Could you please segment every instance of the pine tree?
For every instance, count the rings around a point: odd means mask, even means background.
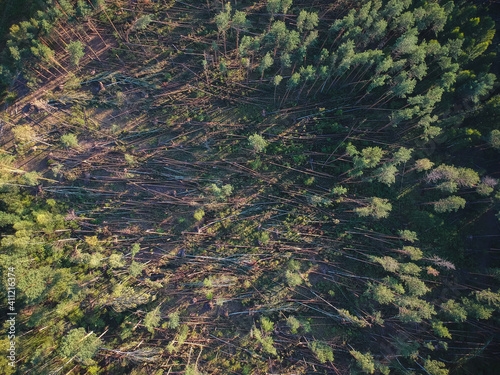
[[[316,27],[318,26],[319,20],[317,13],[309,12],[302,10],[299,14],[298,18],[297,19],[297,28],[300,33],[306,32],[307,31],[311,31]]]
[[[158,327],[161,320],[160,311],[160,306],[158,306],[158,307],[146,314],[144,321],[144,326],[147,328],[149,332],[153,333],[155,327]]]
[[[215,16],[215,20],[218,30],[219,34],[223,33],[222,34],[223,36],[224,48],[224,52],[225,56],[227,54],[226,39],[226,33],[230,26],[230,20],[231,22],[230,14],[228,11],[224,11]]]
[[[273,65],[274,61],[269,52],[263,57],[259,66],[259,69],[261,73],[261,78],[260,78],[262,81],[264,74],[264,72]]]
[[[362,354],[362,353],[351,349],[350,353],[356,360],[357,365],[359,366],[364,373],[373,374],[375,371],[375,365],[373,356],[369,353]]]
[[[358,215],[362,217],[371,216],[377,219],[384,218],[388,217],[391,210],[392,206],[387,199],[384,199],[376,197],[371,197],[373,198],[369,198],[368,205],[364,207],[356,208],[355,211]]]
[[[500,130],[495,129],[490,132],[490,133],[488,141],[492,147],[496,149],[500,149]]]
[[[59,351],[62,356],[66,358],[72,358],[74,357],[79,361],[86,365],[92,364],[92,360],[102,344],[101,340],[96,337],[95,333],[91,332],[87,334],[84,328],[80,327],[69,331],[62,341]]]
[[[134,31],[138,31],[145,30],[147,27],[152,21],[152,19],[150,15],[144,15],[136,20],[133,25],[131,29]]]
[[[267,9],[270,14],[271,22],[274,18],[274,15],[280,11],[281,7],[281,0],[268,0],[267,3]]]
[[[325,363],[328,361],[333,362],[334,358],[333,351],[331,347],[325,343],[317,341],[313,341],[309,343],[309,347],[314,354],[315,354],[317,358],[320,363]]]
[[[441,213],[453,211],[457,211],[458,209],[462,209],[464,208],[466,203],[465,199],[462,198],[457,196],[449,196],[451,197],[444,198],[434,203],[434,208],[436,212]]]
[[[246,18],[246,13],[241,11],[235,11],[235,12],[232,19],[231,26],[236,29],[237,36],[236,37],[236,50],[239,51],[239,39],[240,31],[245,30],[250,26],[249,22]]]
[[[70,64],[74,66],[78,66],[81,59],[85,54],[84,52],[84,48],[83,44],[79,41],[71,41],[67,46],[67,50],[69,54]]]
[[[395,174],[396,174],[398,170],[397,169],[394,165],[390,164],[384,164],[384,165],[376,170],[375,171],[375,178],[380,182],[389,186],[393,184],[395,181]]]

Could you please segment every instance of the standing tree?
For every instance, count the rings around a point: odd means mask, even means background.
[[[397,168],[392,164],[385,164],[378,168],[375,172],[375,178],[380,182],[385,184],[389,186],[395,182],[395,175],[397,172]]]
[[[284,45],[287,39],[287,35],[288,33],[286,25],[283,21],[277,21],[272,24],[272,25],[270,30],[268,34],[267,34],[269,38],[271,38],[274,43],[275,48],[274,49],[273,55],[275,58],[278,48],[279,48]]]
[[[261,73],[261,78],[260,78],[262,81],[264,74],[265,70],[266,70],[272,66],[274,61],[269,52],[263,57],[259,66],[259,69]]]
[[[75,14],[75,10],[73,6],[69,0],[58,0],[58,3],[64,15],[68,18],[70,18],[74,16]]]
[[[79,41],[71,41],[67,46],[67,50],[69,54],[70,64],[73,66],[78,66],[81,58],[85,55],[84,52],[84,48],[83,44]]]
[[[280,11],[281,7],[281,0],[268,0],[267,5],[267,9],[270,14],[270,19],[269,28],[271,25],[271,23],[274,18],[274,15]]]
[[[82,19],[87,19],[91,14],[92,13],[92,9],[86,2],[82,0],[78,0],[77,4],[76,13],[77,17],[84,18]]]
[[[293,2],[293,0],[281,0],[281,10],[283,13],[283,18],[284,18],[288,11],[291,7]]]
[[[236,11],[233,16],[231,26],[236,29],[236,49],[238,53],[239,51],[239,35],[241,30],[246,30],[249,26],[249,22],[246,18],[246,13],[245,13],[241,11]]]
[[[488,136],[488,141],[491,146],[492,147],[496,149],[500,149],[500,130],[495,129],[491,131],[489,137]]]
[[[351,354],[356,360],[357,365],[361,368],[363,372],[369,374],[373,374],[375,371],[375,365],[373,356],[369,353],[361,354],[363,353],[353,350],[349,352],[351,353]]]
[[[224,54],[228,53],[227,52],[226,43],[226,33],[230,26],[231,17],[230,16],[230,12],[226,10],[227,11],[224,11],[215,16],[215,21],[218,29],[219,35],[221,32],[223,36],[224,48]]]
[[[465,199],[462,198],[457,196],[449,196],[451,197],[444,198],[434,203],[434,208],[436,212],[441,213],[445,212],[456,211],[461,208],[463,209],[464,208],[466,203]]]
[[[387,201],[389,200],[376,197],[370,197],[368,206],[356,208],[355,211],[358,215],[362,217],[371,216],[377,219],[389,217],[389,213],[392,209],[392,205]]]
[[[299,15],[297,19],[297,28],[300,33],[313,30],[314,28],[318,26],[319,20],[317,13],[309,12],[302,10]]]
[[[84,365],[88,365],[92,363],[92,358],[98,351],[102,341],[92,332],[86,334],[85,329],[81,327],[76,329],[72,329],[64,338],[59,349],[61,356],[68,358],[75,358]]]
[[[281,82],[283,78],[281,75],[276,75],[274,78],[273,82],[274,84],[274,102],[276,102],[276,92],[277,88]]]

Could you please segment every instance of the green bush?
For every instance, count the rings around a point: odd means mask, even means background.
[[[193,216],[196,221],[201,221],[205,214],[205,211],[201,208],[200,208],[196,210]]]
[[[253,135],[249,136],[248,141],[249,139],[250,144],[255,152],[263,152],[269,143],[260,135],[256,134]]]
[[[74,148],[78,147],[78,141],[76,135],[74,134],[68,133],[70,134],[65,134],[61,136],[60,141],[63,147],[68,149],[70,148]]]

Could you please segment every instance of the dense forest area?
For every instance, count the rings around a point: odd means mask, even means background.
[[[0,273],[4,288],[1,295],[0,374],[129,374],[133,375],[206,374],[497,374],[500,366],[500,111],[497,19],[498,3],[457,0],[0,0]]]

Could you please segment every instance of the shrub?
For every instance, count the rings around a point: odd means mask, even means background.
[[[154,328],[158,326],[161,320],[160,311],[159,306],[152,311],[146,314],[144,321],[144,325],[148,330],[148,331],[152,333],[154,332]]]
[[[302,279],[298,273],[292,272],[287,270],[285,276],[287,282],[290,287],[294,287],[301,284],[303,280]]]
[[[248,141],[249,139],[250,144],[256,153],[257,152],[262,152],[267,147],[268,143],[263,137],[257,134],[256,134],[249,136]]]
[[[144,264],[133,261],[132,262],[129,268],[129,272],[132,277],[135,277],[141,274],[145,266]]]
[[[132,166],[136,164],[136,160],[135,160],[134,156],[133,156],[129,154],[125,154],[124,157],[126,163],[130,166]]]
[[[12,133],[13,133],[15,141],[18,142],[28,142],[32,140],[36,137],[36,134],[32,127],[28,125],[21,125],[23,126],[18,126],[12,129]]]
[[[332,348],[325,343],[315,341],[309,343],[309,347],[311,350],[316,356],[320,363],[325,363],[328,361],[333,361],[334,359],[333,352]]]
[[[33,171],[34,172],[28,172],[23,174],[21,180],[22,178],[22,182],[30,186],[34,186],[38,184],[38,180],[40,177],[40,176],[37,172]]]
[[[370,353],[363,354],[360,352],[353,350],[349,352],[356,360],[357,364],[362,370],[364,372],[369,374],[373,374],[375,371],[375,365],[373,357]]]
[[[271,332],[274,328],[274,323],[267,318],[262,316],[260,320],[262,329],[266,332]]]
[[[149,24],[151,23],[152,19],[150,15],[145,15],[136,20],[136,21],[132,27],[132,29],[133,31],[142,30],[146,29]]]
[[[342,195],[346,194],[348,190],[344,187],[342,186],[338,186],[334,188],[332,188],[331,193],[334,195]]]
[[[139,243],[135,243],[132,247],[131,251],[132,257],[133,258],[134,258],[136,254],[140,251],[140,247]]]
[[[174,312],[169,315],[169,320],[168,324],[169,328],[174,329],[178,328],[180,324],[179,314],[178,312]]]
[[[65,134],[61,136],[60,141],[63,147],[68,149],[70,148],[74,148],[78,147],[78,141],[76,136],[77,135],[69,133],[71,134]]]
[[[287,319],[287,324],[290,329],[292,334],[296,334],[298,330],[300,327],[300,323],[298,319],[297,319],[293,316],[289,316]]]
[[[221,187],[219,187],[215,184],[211,184],[208,188],[209,192],[211,192],[216,198],[221,200],[231,195],[234,189],[233,189],[232,185],[228,184],[224,185]]]
[[[110,255],[108,262],[110,268],[119,268],[124,266],[124,262],[121,254],[115,254],[117,253]]]
[[[196,210],[193,216],[196,221],[201,221],[205,214],[205,211],[201,208],[200,208]]]

